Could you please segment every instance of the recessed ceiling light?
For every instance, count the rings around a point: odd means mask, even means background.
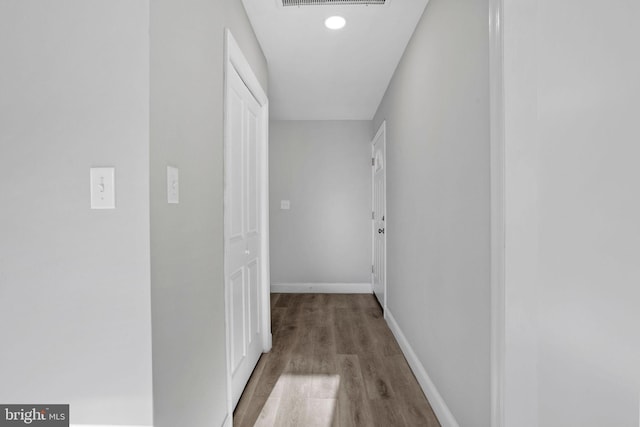
[[[345,26],[346,22],[345,18],[341,16],[334,16],[327,18],[325,21],[325,26],[330,29],[335,30],[341,29]]]

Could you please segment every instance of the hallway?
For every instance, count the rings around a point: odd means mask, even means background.
[[[264,426],[341,426],[440,426],[383,317],[381,309],[372,294],[271,294],[273,347],[271,352],[262,356],[251,377],[234,413],[234,425],[243,427]]]
[[[1,0],[0,5],[0,164],[2,168],[0,223],[0,313],[3,345],[0,355],[0,405],[20,404],[24,414],[47,402],[68,405],[71,427],[226,427],[239,426],[385,425],[468,427],[640,427],[640,143],[640,1],[466,0],[151,0]],[[373,204],[376,172],[386,200],[384,212]],[[385,156],[376,156],[372,142],[384,124]],[[236,172],[233,211],[229,202],[229,171]],[[253,151],[245,143],[259,136],[269,144]],[[372,254],[376,241],[385,243],[384,262]],[[224,244],[243,240],[234,249],[235,267]],[[337,30],[326,23],[342,16],[346,26]],[[371,294],[371,287],[381,296],[384,317]],[[231,80],[243,98],[228,91]],[[259,162],[261,179],[253,180]]]

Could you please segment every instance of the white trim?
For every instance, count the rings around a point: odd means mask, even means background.
[[[263,116],[263,136],[265,143],[261,151],[262,173],[261,180],[262,184],[261,193],[261,206],[263,206],[260,225],[262,233],[261,246],[261,253],[262,257],[261,268],[261,277],[263,285],[262,290],[261,322],[263,326],[262,332],[263,342],[263,352],[269,352],[272,347],[271,316],[270,289],[270,243],[269,194],[269,106],[268,101],[262,110]]]
[[[389,310],[384,310],[384,317],[399,344],[410,367],[419,383],[442,427],[459,427],[457,422],[420,361]]]
[[[490,358],[491,370],[491,427],[504,427],[505,352],[505,191],[504,90],[503,61],[503,0],[489,0],[490,67],[490,134],[491,170],[491,354]]]
[[[224,43],[224,147],[228,146],[228,114],[226,106],[228,85],[226,80],[232,66],[261,106],[263,129],[262,142],[260,147],[261,193],[261,215],[260,220],[261,232],[261,279],[260,328],[262,335],[264,352],[270,351],[272,344],[270,303],[269,234],[269,209],[268,178],[269,174],[268,163],[268,135],[269,107],[268,98],[253,70],[233,36],[230,30],[226,27]],[[225,271],[225,314],[227,370],[227,404],[228,410],[225,424],[232,425],[233,416],[232,377],[232,369],[230,363],[230,348],[229,291],[227,287]],[[226,257],[226,243],[224,249]]]
[[[228,27],[225,31],[225,40],[226,46],[225,59],[225,72],[228,65],[232,64],[260,105],[264,106],[268,104],[268,98],[255,74],[232,34]]]
[[[233,425],[233,417],[228,414],[227,414],[222,424],[221,423],[221,427],[232,427]]]
[[[271,293],[329,293],[344,294],[348,293],[369,294],[373,293],[371,283],[273,283],[271,286]]]

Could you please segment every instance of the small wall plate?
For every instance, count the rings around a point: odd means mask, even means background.
[[[179,204],[179,171],[177,167],[167,166],[167,200],[169,204]]]
[[[115,209],[115,167],[96,167],[94,168],[90,168],[90,189],[91,209]]]

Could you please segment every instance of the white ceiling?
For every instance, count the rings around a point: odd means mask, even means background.
[[[359,5],[283,7],[281,0],[243,0],[248,15],[268,62],[270,76],[269,81],[270,116],[278,120],[368,120],[372,119],[390,80],[428,0],[387,0],[385,5]],[[327,29],[324,25],[324,20],[331,15],[340,15],[346,18],[347,23],[343,29],[335,31]]]

